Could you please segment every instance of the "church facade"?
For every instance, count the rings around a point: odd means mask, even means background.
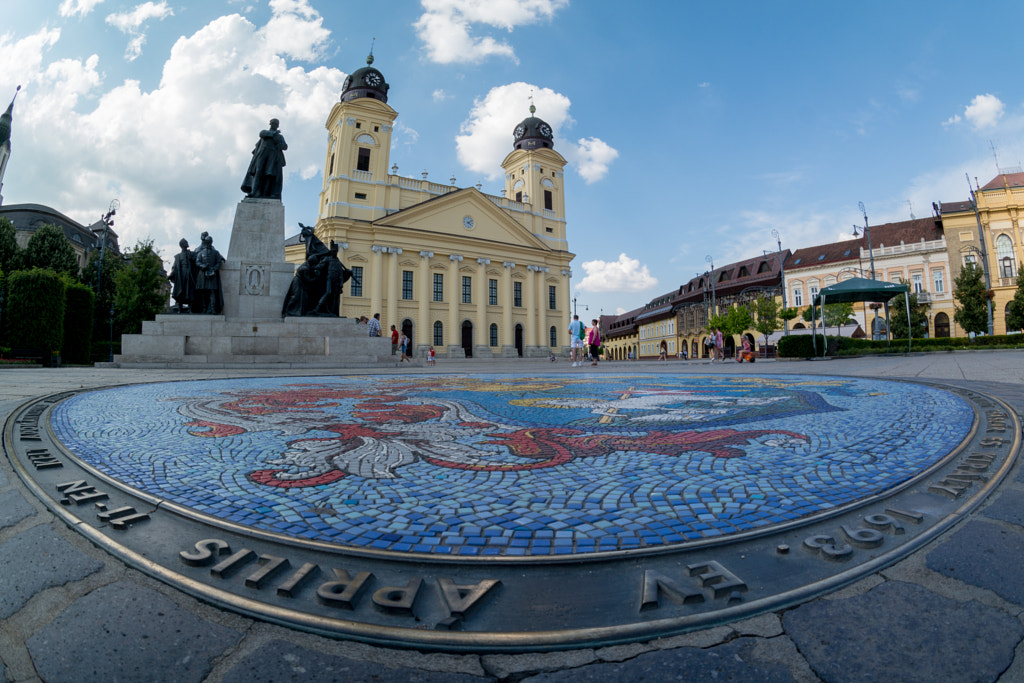
[[[442,357],[535,357],[564,352],[568,345],[571,260],[566,233],[564,182],[565,159],[555,150],[550,126],[532,113],[512,130],[513,148],[503,161],[505,188],[500,198],[477,190],[446,185],[397,175],[397,167],[388,168],[393,127],[398,114],[388,103],[388,83],[369,57],[366,66],[350,74],[327,120],[328,141],[315,233],[325,244],[338,243],[340,259],[355,273],[341,299],[341,314],[350,318],[380,314],[385,335],[393,324],[411,339],[414,354],[422,354],[431,346]],[[286,242],[286,258],[297,265],[305,258],[304,245],[295,236]]]

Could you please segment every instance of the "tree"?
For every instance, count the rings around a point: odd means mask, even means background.
[[[1019,264],[1016,285],[1017,289],[1012,300],[1009,304],[1006,321],[1007,327],[1007,331],[1014,330],[1024,330],[1024,263]]]
[[[7,217],[0,217],[0,270],[6,273],[10,273],[20,268],[22,256],[22,251],[18,245],[16,239],[16,231],[12,222]]]
[[[779,319],[788,322],[793,320],[799,316],[798,308],[784,308],[779,311],[778,315]]]
[[[908,328],[906,308],[907,304],[902,294],[892,298],[888,303],[890,314],[890,330],[893,339],[906,339],[908,335]],[[913,338],[924,338],[928,330],[927,310],[928,306],[918,304],[918,298],[916,293],[911,293],[909,297],[909,304],[911,319],[911,325],[910,330]]]
[[[813,314],[819,322],[820,320],[824,327],[834,327],[855,322],[852,317],[853,316],[854,304],[851,302],[827,304],[824,307],[824,317],[822,318],[820,307],[811,306],[804,311],[802,316],[804,321],[811,322]]]
[[[138,242],[133,249],[126,254],[126,263],[115,276],[115,287],[114,304],[118,326],[122,333],[135,334],[141,332],[142,321],[154,319],[155,315],[167,308],[169,298],[167,277],[162,260],[154,248],[152,240]]]
[[[987,300],[989,295],[985,287],[981,268],[976,263],[967,263],[954,280],[953,294],[955,301],[955,309],[954,320],[968,333],[982,333],[987,331]]]
[[[22,255],[22,267],[27,269],[34,268],[50,269],[58,273],[65,273],[72,276],[77,276],[79,270],[77,257],[74,249],[65,237],[63,230],[55,225],[48,224],[42,226],[33,233]]]
[[[778,303],[774,297],[766,296],[755,300],[753,306],[753,311],[756,317],[755,329],[761,334],[766,337],[771,334],[779,328],[779,323],[780,313]]]
[[[749,308],[744,305],[737,305],[728,308],[727,312],[722,316],[721,327],[723,335],[732,336],[740,334],[753,327],[754,322]]]

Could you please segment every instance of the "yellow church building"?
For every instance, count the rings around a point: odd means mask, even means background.
[[[340,260],[355,273],[341,299],[341,314],[349,318],[379,314],[385,335],[393,324],[412,340],[411,349],[420,356],[432,345],[440,357],[537,357],[562,352],[568,345],[571,260],[566,235],[564,184],[565,159],[555,150],[551,126],[532,114],[514,128],[512,150],[504,159],[505,187],[501,197],[486,194],[477,189],[445,185],[397,175],[397,166],[388,170],[393,126],[399,113],[388,104],[389,85],[371,57],[345,80],[340,99],[327,118],[328,141],[315,233],[325,244],[338,243]],[[296,265],[303,261],[305,248],[296,235],[286,241],[286,259]]]

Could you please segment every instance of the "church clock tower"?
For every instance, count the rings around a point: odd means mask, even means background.
[[[533,222],[533,232],[556,247],[566,241],[565,220],[564,171],[567,161],[554,149],[553,134],[550,124],[535,116],[536,108],[531,104],[529,117],[520,122],[513,130],[513,150],[501,163],[505,171],[505,196],[510,200],[532,206]]]
[[[385,214],[386,199],[385,195],[392,130],[398,113],[387,104],[389,85],[381,72],[372,66],[374,60],[372,54],[367,59],[367,66],[357,70],[346,78],[339,102],[334,105],[326,123],[329,139],[319,210],[319,219],[344,218],[370,221]]]

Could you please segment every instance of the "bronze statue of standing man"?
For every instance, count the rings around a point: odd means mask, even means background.
[[[252,159],[240,189],[250,198],[264,198],[281,199],[283,184],[283,168],[286,164],[283,152],[288,148],[284,138],[278,129],[280,122],[276,119],[271,119],[269,123],[270,128],[260,132],[258,141],[252,153]]]

